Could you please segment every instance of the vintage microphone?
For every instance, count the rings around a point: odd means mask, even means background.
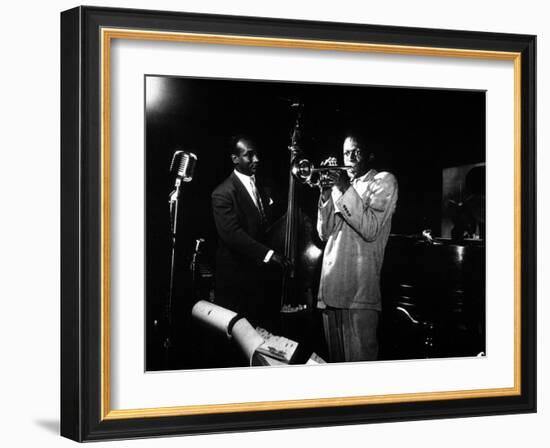
[[[170,172],[176,175],[176,186],[178,181],[189,182],[193,179],[194,170],[196,165],[197,157],[194,153],[179,150],[174,153],[170,167]]]
[[[187,183],[192,181],[197,160],[197,156],[193,153],[180,150],[176,150],[173,156],[170,167],[170,174],[175,177],[175,184],[174,189],[170,194],[169,198],[170,218],[171,240],[171,266],[168,309],[168,321],[171,325],[172,315],[172,308],[174,288],[175,266],[176,240],[178,216],[178,206],[182,183]]]
[[[173,237],[175,237],[177,226],[177,209],[181,186],[181,182],[191,182],[193,178],[197,157],[194,153],[179,150],[174,152],[170,167],[170,172],[172,176],[175,176],[175,185],[174,189],[170,194],[169,200],[170,210],[171,233]]]

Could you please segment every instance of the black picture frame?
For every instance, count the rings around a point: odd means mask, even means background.
[[[91,7],[78,7],[61,13],[61,356],[61,435],[79,441],[302,427],[536,412],[536,65],[536,36],[526,35],[319,22]],[[521,214],[519,246],[521,287],[519,291],[520,335],[518,368],[520,373],[517,393],[513,395],[352,405],[341,405],[300,408],[156,416],[153,412],[109,419],[102,373],[106,362],[102,357],[102,238],[103,224],[101,135],[102,64],[101,32],[103,28],[193,33],[213,35],[250,36],[259,38],[377,44],[433,49],[516,53],[520,62],[520,172],[515,187],[520,189]]]

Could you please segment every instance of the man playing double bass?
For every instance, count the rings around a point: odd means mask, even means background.
[[[260,161],[257,145],[249,136],[234,137],[230,146],[230,155],[234,168],[233,172],[212,192],[212,210],[219,238],[216,262],[216,303],[246,317],[252,325],[265,328],[273,332],[278,329],[280,304],[278,297],[274,297],[268,290],[273,272],[272,266],[286,269],[290,263],[286,258],[266,245],[266,232],[270,217],[271,200],[255,177]]]
[[[363,140],[356,134],[346,136],[343,145],[343,162],[349,169],[328,172],[326,181],[321,184],[321,194],[319,199],[317,228],[320,238],[326,242],[319,289],[319,307],[326,307],[323,311],[323,325],[329,353],[329,362],[377,360],[378,350],[377,330],[381,305],[380,276],[385,248],[389,237],[392,217],[396,206],[398,191],[396,178],[390,172],[379,172],[369,167],[371,156]],[[336,165],[336,158],[324,160],[323,165]]]

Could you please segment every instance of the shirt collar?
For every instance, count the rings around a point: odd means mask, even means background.
[[[250,183],[250,181],[255,182],[255,178],[253,175],[251,176],[244,174],[240,172],[235,169],[234,172],[237,176],[243,183],[247,182]]]
[[[357,178],[353,179],[353,182],[357,182],[362,181],[362,182],[366,181],[371,177],[373,177],[376,173],[377,172],[373,169],[370,169],[363,175]]]

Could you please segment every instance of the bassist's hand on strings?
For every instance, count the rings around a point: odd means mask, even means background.
[[[275,264],[282,268],[284,272],[285,271],[291,268],[292,264],[290,260],[285,256],[282,254],[275,252],[274,252],[270,260],[270,262]]]

